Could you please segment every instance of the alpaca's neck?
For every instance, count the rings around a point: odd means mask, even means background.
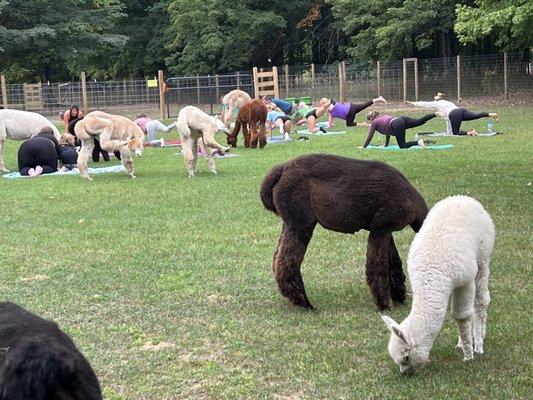
[[[423,287],[413,292],[413,301],[411,311],[405,322],[406,327],[409,331],[411,338],[419,345],[431,348],[444,322],[451,290],[447,285],[443,285],[440,281],[441,286]]]

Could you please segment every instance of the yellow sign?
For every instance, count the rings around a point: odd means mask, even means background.
[[[154,80],[147,80],[147,87],[150,88],[154,88],[158,87],[158,83],[157,79],[152,79]]]

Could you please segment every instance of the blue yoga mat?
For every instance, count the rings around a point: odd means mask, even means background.
[[[333,135],[346,134],[346,131],[329,131],[325,132],[325,133],[320,131],[316,132],[311,132],[308,130],[298,130],[297,133],[301,135],[315,135],[319,136],[324,135]]]
[[[119,165],[111,166],[107,167],[95,168],[88,168],[89,174],[94,174],[113,173],[124,172],[125,170],[124,166],[121,164]],[[64,172],[56,172],[49,174],[43,174],[39,176],[54,176],[75,175],[79,175],[79,171],[76,167],[76,169]],[[11,172],[13,173],[4,174],[3,177],[9,179],[28,178],[32,178],[29,176],[24,176],[17,172]]]
[[[425,148],[417,145],[406,149],[400,149],[398,145],[390,145],[386,147],[378,145],[370,145],[365,149],[373,150],[396,151],[404,151],[409,150],[407,151],[420,150],[443,150],[450,149],[456,146],[452,144],[445,144],[443,145],[429,145]]]
[[[287,141],[284,140],[284,136],[279,135],[281,136],[272,136],[267,139],[267,143],[269,144],[273,144],[288,143],[292,141],[292,139]]]

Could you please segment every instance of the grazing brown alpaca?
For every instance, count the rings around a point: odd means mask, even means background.
[[[235,126],[231,134],[227,136],[227,144],[235,148],[237,144],[237,137],[242,125],[244,140],[244,144],[246,148],[251,147],[256,149],[258,142],[261,149],[267,144],[266,135],[266,129],[265,124],[268,111],[266,107],[261,100],[256,99],[244,104],[240,109],[237,116]]]
[[[273,261],[273,269],[280,292],[295,305],[313,309],[305,291],[300,269],[308,245],[317,223],[330,230],[352,234],[361,229],[370,230],[366,259],[366,275],[375,303],[380,311],[389,308],[389,299],[402,304],[405,299],[405,276],[402,269],[402,263],[394,243],[392,232],[401,230],[409,224],[416,233],[420,229],[428,211],[427,205],[419,193],[399,171],[381,162],[358,160],[326,154],[313,154],[299,157],[273,168],[263,180],[260,194],[264,207],[282,217],[283,227]]]

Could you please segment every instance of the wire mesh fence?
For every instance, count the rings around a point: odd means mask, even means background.
[[[400,60],[379,63],[375,62],[344,62],[344,88],[347,101],[357,101],[375,97],[379,94],[392,101],[415,100],[417,86],[419,99],[429,99],[437,92],[444,92],[452,99],[478,100],[499,99],[503,100],[507,90],[509,97],[526,101],[533,99],[533,72],[531,60],[516,54],[500,55],[468,56],[417,60],[417,71],[413,62],[404,63]],[[237,88],[244,90],[253,95],[253,78],[250,71],[240,71],[235,73],[205,77],[172,77],[167,79],[165,96],[168,115],[176,115],[179,108],[189,104],[198,106],[213,114],[221,112],[220,99],[225,93]],[[155,113],[159,111],[159,88],[152,81],[145,79],[125,79],[110,81],[86,81],[87,106],[91,110],[98,109],[126,115],[134,114],[139,110]],[[40,112],[46,115],[53,115],[65,110],[74,104],[83,105],[83,92],[81,82],[60,82],[29,85],[25,84],[7,84],[0,95],[0,104],[7,104],[7,107]],[[278,67],[280,97],[295,97],[310,96],[314,102],[323,97],[339,99],[340,87],[339,62],[325,65],[310,64]]]

